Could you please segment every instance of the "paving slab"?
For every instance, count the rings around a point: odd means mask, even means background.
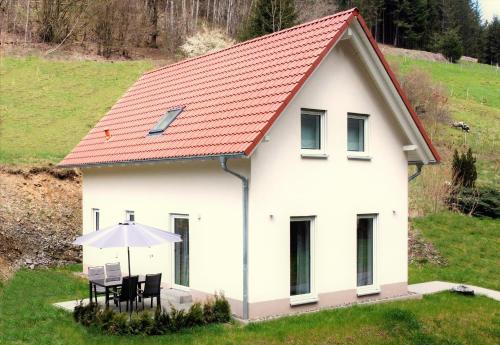
[[[475,294],[485,296],[491,298],[495,300],[500,301],[500,292],[492,289],[488,289],[472,285],[455,283],[451,282],[437,281],[432,281],[428,282],[408,285],[408,291],[412,292],[425,295],[426,294],[431,294],[451,290],[455,286],[464,285],[474,290]]]

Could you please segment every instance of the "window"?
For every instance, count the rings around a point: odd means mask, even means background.
[[[93,227],[94,231],[98,231],[100,228],[100,213],[99,209],[92,208],[92,217]]]
[[[126,221],[131,222],[135,222],[135,215],[134,211],[127,210],[126,212],[125,210],[126,214]]]
[[[324,150],[324,139],[325,135],[324,130],[325,112],[319,110],[301,109],[301,148],[304,152],[309,153],[319,153]]]
[[[347,137],[347,145],[348,151],[352,152],[356,152],[367,153],[367,124],[368,116],[366,115],[348,114]]]
[[[173,109],[167,111],[167,112],[158,122],[149,132],[149,135],[159,134],[163,133],[166,129],[176,118],[182,111],[183,110],[182,106],[177,108]]]
[[[375,265],[376,255],[376,231],[375,227],[376,221],[376,216],[372,215],[362,215],[357,217],[357,278],[358,294],[373,293],[378,292],[376,285]]]
[[[178,242],[174,244],[174,258],[173,262],[174,266],[174,283],[177,287],[184,288],[189,287],[189,216],[185,215],[173,215],[172,220],[174,233],[178,234],[182,237],[182,242]]]
[[[314,290],[313,281],[313,222],[313,218],[292,218],[290,224],[290,295],[292,299],[292,304],[310,303],[317,300],[313,295]]]

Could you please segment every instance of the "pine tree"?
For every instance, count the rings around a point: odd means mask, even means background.
[[[488,64],[495,65],[500,64],[500,23],[499,18],[495,16],[491,22],[487,24],[484,33],[484,44],[483,53],[481,61]]]
[[[449,30],[442,35],[441,35],[440,39],[438,43],[438,51],[442,53],[445,57],[453,62],[457,62],[462,55],[463,51],[462,42],[459,35],[457,30]]]
[[[239,39],[242,41],[268,34],[294,26],[296,22],[297,14],[295,8],[295,4],[294,0],[257,0],[252,10],[247,26],[239,33]]]
[[[468,188],[474,188],[477,177],[477,172],[475,164],[476,163],[476,159],[473,155],[471,148],[470,147],[466,153],[459,154],[455,148],[452,164],[453,178],[453,185],[459,188],[463,187]]]

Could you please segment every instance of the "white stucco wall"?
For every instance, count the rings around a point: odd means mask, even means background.
[[[133,210],[137,222],[171,231],[170,213],[188,214],[190,229],[190,285],[193,289],[211,294],[222,289],[229,298],[241,299],[242,291],[241,266],[242,230],[241,181],[221,170],[217,160],[168,163],[160,163],[152,165],[138,165],[127,167],[97,168],[83,170],[83,224],[84,234],[93,231],[91,208],[99,208],[101,229],[124,220],[126,210]],[[157,273],[161,271],[163,284],[169,284],[172,280],[172,250],[170,244],[149,248],[131,248],[132,274]],[[121,261],[122,269],[126,273],[126,250],[121,248],[107,249],[84,248],[84,270],[89,266]],[[230,165],[245,174],[249,173],[249,160],[231,160]]]
[[[401,146],[409,144],[391,112],[347,41],[340,42],[312,75],[268,133],[268,140],[258,145],[250,160],[229,160],[230,167],[250,177],[249,262],[249,303],[289,299],[289,223],[291,217],[315,216],[314,277],[316,294],[356,289],[356,214],[378,214],[377,239],[377,285],[407,282],[407,211],[408,205],[407,160]],[[170,213],[190,214],[190,287],[209,294],[222,289],[230,299],[242,301],[242,181],[222,171],[217,161],[190,161],[121,167],[83,169],[83,217],[85,234],[92,229],[92,208],[100,209],[101,229],[124,219],[126,210],[134,210],[137,222],[171,230]],[[302,158],[300,150],[300,108],[326,110],[326,159]],[[132,274],[162,272],[165,285],[172,282],[172,249],[167,245],[148,249],[131,249]],[[369,135],[370,161],[347,160],[347,112],[369,114]],[[84,267],[120,260],[125,271],[126,265],[126,251],[122,249],[84,249]]]
[[[259,144],[252,157],[250,195],[250,303],[289,298],[289,227],[290,217],[305,216],[315,216],[315,282],[317,294],[356,289],[356,214],[378,213],[377,244],[377,268],[379,285],[407,282],[407,161],[401,146],[408,144],[398,124],[352,49],[349,42],[343,41],[335,47],[309,79],[268,133],[268,140]],[[326,159],[301,158],[300,143],[300,108],[326,110]],[[347,112],[369,114],[369,142],[371,161],[347,160]]]

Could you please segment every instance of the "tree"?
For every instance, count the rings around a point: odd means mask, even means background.
[[[455,149],[453,157],[452,167],[453,177],[453,185],[458,188],[474,188],[477,177],[477,172],[475,164],[477,159],[473,156],[471,148],[469,148],[467,153],[463,153],[459,154],[457,150]]]
[[[245,28],[239,33],[239,39],[242,41],[257,37],[291,27],[294,25],[297,17],[294,0],[257,0],[251,12],[249,21]]]
[[[484,44],[483,53],[481,59],[482,62],[493,65],[500,64],[500,23],[499,18],[495,16],[491,22],[487,24],[484,33]]]
[[[438,45],[437,50],[443,54],[446,58],[450,60],[454,63],[458,61],[462,55],[463,49],[461,40],[456,30],[453,29],[448,31],[441,35],[438,41]]]
[[[146,11],[147,17],[149,24],[149,36],[147,42],[147,47],[157,48],[158,26],[158,4],[159,0],[147,0],[146,5]]]

